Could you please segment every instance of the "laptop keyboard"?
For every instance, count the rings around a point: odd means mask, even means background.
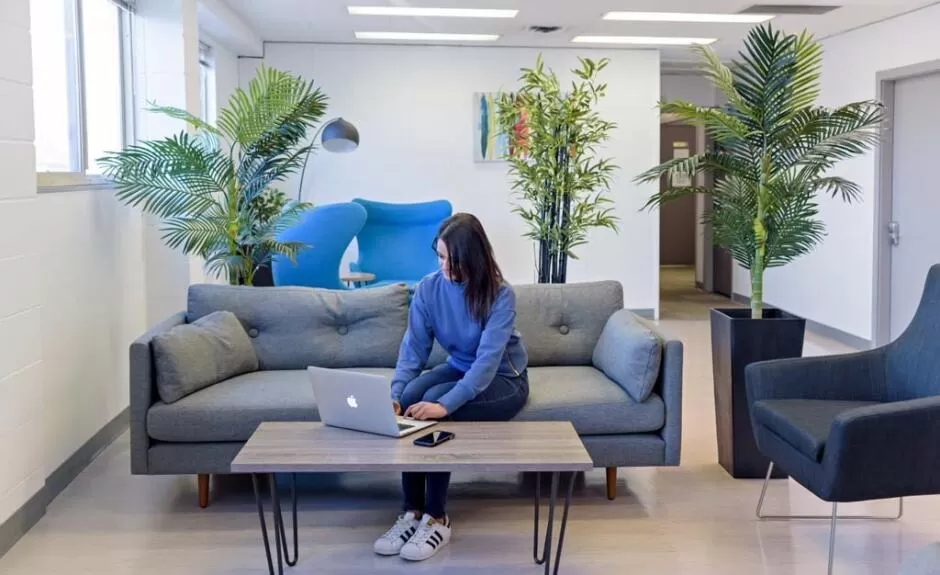
[[[400,431],[404,431],[412,428],[416,426],[413,425],[401,423],[397,423],[398,427]]]

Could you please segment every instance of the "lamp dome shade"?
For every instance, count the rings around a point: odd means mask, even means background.
[[[344,153],[354,151],[359,145],[360,138],[358,131],[355,126],[342,118],[338,118],[325,126],[322,135],[322,146],[328,151],[336,153]]]

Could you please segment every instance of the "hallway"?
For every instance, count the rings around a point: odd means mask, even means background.
[[[709,309],[713,307],[741,307],[729,299],[717,294],[705,292],[695,287],[695,268],[690,266],[661,266],[660,271],[660,319],[669,320],[705,321],[709,319]]]

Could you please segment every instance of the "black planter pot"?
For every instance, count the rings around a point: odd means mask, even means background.
[[[274,287],[273,271],[270,265],[263,265],[258,267],[253,278],[252,287]],[[238,285],[246,285],[244,281],[240,280]]]
[[[769,461],[757,451],[747,404],[745,367],[754,362],[778,359],[801,357],[805,330],[805,320],[777,309],[765,309],[763,320],[750,319],[750,309],[712,309],[710,314],[714,385],[719,462],[725,470],[735,478],[765,478]],[[777,466],[772,477],[781,478],[786,477]]]
[[[265,264],[267,265],[260,266],[255,273],[253,280],[253,285],[257,287],[270,287],[274,286],[273,272],[270,264]]]

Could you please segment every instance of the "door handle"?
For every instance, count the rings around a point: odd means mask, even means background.
[[[888,230],[888,237],[889,241],[892,246],[898,246],[900,239],[900,229],[898,221],[890,221],[887,226]]]

